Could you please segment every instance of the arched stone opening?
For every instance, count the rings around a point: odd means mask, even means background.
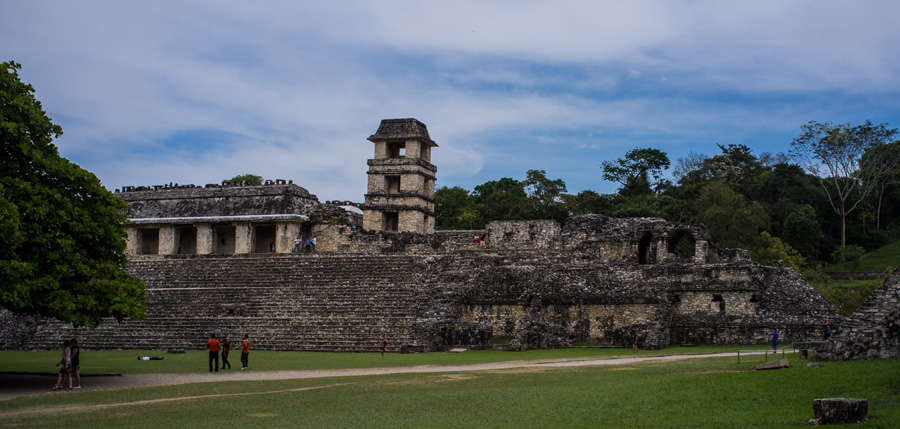
[[[685,230],[679,230],[670,236],[667,245],[667,249],[668,253],[672,254],[681,259],[691,259],[695,256],[696,250],[696,240],[690,232]]]

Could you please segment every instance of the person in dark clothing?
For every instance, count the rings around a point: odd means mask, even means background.
[[[223,336],[221,343],[221,347],[222,351],[221,350],[222,360],[222,369],[229,369],[231,368],[230,364],[228,360],[228,356],[230,351],[230,343],[227,338],[227,336]]]

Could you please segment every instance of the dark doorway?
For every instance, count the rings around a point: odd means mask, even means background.
[[[386,231],[398,231],[399,227],[399,213],[395,212],[387,212],[383,214],[383,229]]]
[[[276,236],[275,225],[257,225],[255,228],[255,240],[253,253],[268,253],[272,250],[270,244],[274,242]]]
[[[147,255],[155,255],[159,253],[159,228],[148,228],[138,230],[140,245],[139,253]]]
[[[235,254],[235,245],[236,235],[234,226],[220,226],[214,228],[214,238],[215,254]]]
[[[197,231],[196,227],[190,226],[186,226],[184,227],[176,227],[176,232],[177,254],[196,254],[197,236]]]
[[[651,250],[652,238],[652,234],[648,233],[644,233],[638,243],[638,264],[650,264],[654,262],[653,252]]]

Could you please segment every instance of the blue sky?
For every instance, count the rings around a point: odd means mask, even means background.
[[[65,132],[56,142],[62,155],[95,173],[109,189],[132,185],[216,183],[239,174],[252,173],[271,179],[291,179],[324,200],[362,201],[366,186],[366,160],[373,155],[373,144],[365,139],[375,132],[381,119],[414,117],[425,123],[439,147],[432,152],[440,186],[472,187],[504,176],[523,180],[528,169],[545,169],[549,177],[564,179],[571,194],[588,188],[603,193],[615,192],[616,183],[602,181],[600,164],[639,146],[665,150],[673,162],[691,152],[715,155],[718,144],[746,144],[756,153],[785,151],[807,121],[857,124],[867,119],[900,128],[900,31],[896,30],[900,1],[627,1],[466,1],[444,2],[402,1],[149,1],[0,1],[0,59],[22,63],[21,79],[32,84],[47,113]]]

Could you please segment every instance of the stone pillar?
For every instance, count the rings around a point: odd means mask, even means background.
[[[204,223],[195,225],[197,230],[196,242],[196,253],[202,255],[212,254],[214,251],[214,241],[212,225]]]
[[[235,223],[235,254],[248,254],[252,252],[253,246],[253,229],[250,223]]]
[[[172,255],[177,254],[176,231],[174,225],[161,225],[159,231],[159,255]]]
[[[141,235],[138,229],[133,227],[125,226],[126,238],[126,255],[131,256],[140,254],[141,248]]]
[[[695,252],[693,260],[694,263],[702,264],[707,262],[708,248],[708,242],[705,240],[696,240],[695,245]]]
[[[286,222],[278,222],[276,225],[276,253],[289,253],[292,251],[294,239],[300,236],[301,225],[299,222],[291,221]]]

